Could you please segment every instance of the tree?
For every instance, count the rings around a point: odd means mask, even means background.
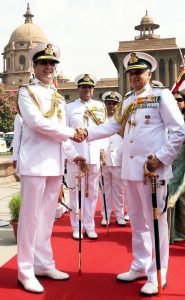
[[[5,90],[3,85],[1,83],[0,88],[0,131],[6,132],[11,131],[13,131],[14,125],[14,121],[16,113],[16,98],[17,92],[11,91],[7,91]]]

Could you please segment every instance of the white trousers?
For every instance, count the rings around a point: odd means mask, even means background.
[[[21,279],[33,278],[35,273],[55,268],[55,263],[53,259],[53,254],[51,246],[51,237],[53,224],[55,216],[56,208],[62,180],[62,176],[52,176],[47,177],[41,176],[21,176],[21,206],[18,227],[18,236],[17,241],[18,277]]]
[[[131,268],[135,270],[145,271],[148,277],[148,281],[157,282],[156,264],[155,257],[154,231],[153,220],[152,198],[151,193],[151,184],[150,182],[146,185],[139,181],[124,181],[126,193],[128,207],[128,211],[132,230],[132,249],[134,260],[132,261]],[[163,285],[166,281],[166,275],[168,266],[169,252],[168,230],[167,217],[167,212],[159,216],[158,222],[159,228],[160,250],[161,269],[162,279]],[[165,206],[165,202],[167,190],[167,186],[166,183],[163,187],[162,185],[157,188],[157,202],[159,214],[162,213],[163,209]]]
[[[100,165],[88,165],[88,197],[85,196],[85,177],[82,177],[81,182],[81,204],[82,224],[82,228],[84,227],[85,230],[94,230],[95,226],[94,217],[97,204],[98,196],[98,191],[99,175]],[[78,168],[76,164],[72,163],[68,163],[67,167],[68,177],[68,183],[69,187],[75,187],[73,190],[69,189],[70,205],[72,211],[70,214],[70,219],[73,232],[79,230],[78,210],[79,205],[78,192],[77,180],[76,176],[78,175]]]
[[[114,208],[114,213],[116,217],[123,216],[124,214],[123,207],[124,209],[124,190],[123,179],[121,179],[121,167],[119,166],[115,167],[111,166],[106,166],[106,164],[103,168],[104,189],[106,203],[107,213],[108,218],[110,218],[111,213],[112,209],[112,205]],[[103,190],[100,194],[101,206],[101,212],[103,219],[105,216],[104,204],[103,195]],[[101,183],[101,179],[100,177],[100,181]]]

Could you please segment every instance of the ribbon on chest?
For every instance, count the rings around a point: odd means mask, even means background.
[[[146,97],[140,97],[136,98],[134,102],[132,102],[126,106],[122,113],[123,100],[119,105],[114,115],[114,117],[117,122],[121,124],[121,129],[120,127],[119,133],[123,138],[126,124],[130,116],[134,111],[135,113],[137,109],[146,108],[158,108],[160,104],[161,97],[159,96],[149,95]]]

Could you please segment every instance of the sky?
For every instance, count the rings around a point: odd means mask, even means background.
[[[8,43],[12,32],[18,27],[24,23],[25,19],[22,15],[26,13],[27,5],[29,2],[31,11],[34,16],[33,23],[40,27],[47,37],[50,42],[58,46],[61,52],[61,62],[58,67],[58,72],[62,71],[72,82],[77,75],[84,73],[94,74],[98,78],[96,79],[117,77],[117,71],[108,53],[117,51],[119,46],[119,41],[127,41],[134,40],[134,37],[139,35],[139,32],[134,30],[135,26],[140,24],[142,18],[148,9],[148,14],[153,18],[154,22],[160,25],[160,28],[154,31],[162,38],[176,37],[178,47],[185,47],[185,18],[184,14],[185,8],[185,0],[168,1],[166,0],[71,0],[54,0],[50,1],[42,0],[0,0],[1,5],[0,16],[0,50],[2,54],[5,47]],[[0,61],[0,72],[3,72],[3,58],[1,54]]]

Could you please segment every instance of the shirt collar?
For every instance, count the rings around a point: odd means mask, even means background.
[[[85,101],[80,98],[79,98],[82,103],[90,103],[91,101],[91,99]]]
[[[52,87],[52,83],[50,84],[49,85],[42,82],[36,78],[35,78],[33,82],[47,89],[53,88]]]
[[[135,91],[135,95],[137,96],[143,93],[148,90],[151,86],[150,87],[150,83],[147,83],[143,88],[137,91]]]

